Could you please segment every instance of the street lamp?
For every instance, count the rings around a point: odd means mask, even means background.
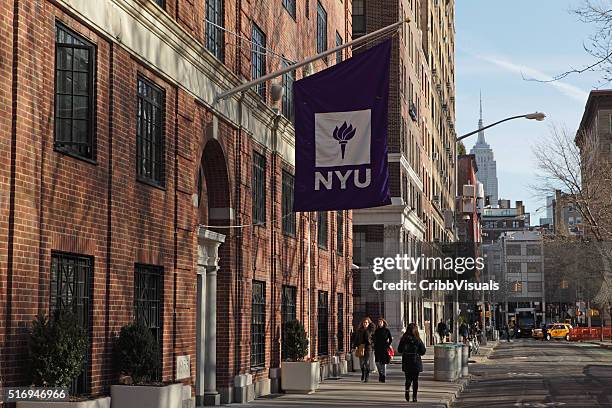
[[[462,140],[468,137],[497,125],[511,120],[523,118],[530,120],[543,121],[546,116],[543,112],[536,112],[509,117],[480,128],[456,138],[456,145]],[[458,320],[459,305],[458,288],[455,291],[455,298],[453,314],[453,325],[455,341],[458,342],[459,340],[458,327],[459,329]],[[456,159],[454,170],[455,176],[455,185],[457,189],[457,195],[459,194],[458,187],[458,163]],[[454,215],[455,221],[455,237],[458,238],[458,232],[457,217],[456,210]],[[483,318],[484,316],[484,301],[483,303]],[[484,324],[482,326],[484,329]]]

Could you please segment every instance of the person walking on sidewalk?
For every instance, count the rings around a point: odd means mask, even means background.
[[[444,343],[446,335],[448,334],[447,329],[447,325],[443,322],[445,321],[440,321],[437,326],[437,331],[440,338],[440,343]]]
[[[405,399],[410,402],[409,393],[412,384],[413,396],[412,402],[417,402],[418,384],[419,373],[423,371],[423,365],[421,357],[427,351],[424,344],[420,337],[416,323],[410,323],[406,331],[402,337],[398,346],[398,352],[402,354],[402,370],[405,375]]]
[[[378,326],[374,334],[374,352],[376,365],[379,375],[379,382],[385,383],[386,379],[386,365],[390,363],[391,358],[389,352],[392,342],[392,336],[387,326],[387,322],[382,317],[378,319]]]
[[[361,377],[361,382],[368,382],[368,380],[370,369],[370,358],[374,344],[374,335],[375,327],[369,317],[365,317],[361,322],[355,333],[355,340],[353,345],[355,349],[355,355],[360,359]]]

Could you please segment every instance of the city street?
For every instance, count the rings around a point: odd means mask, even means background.
[[[612,350],[602,348],[595,344],[558,341],[545,342],[528,339],[520,339],[511,343],[501,342],[487,362],[475,366],[472,371],[473,379],[460,396],[453,406],[462,408],[475,407],[612,407]]]

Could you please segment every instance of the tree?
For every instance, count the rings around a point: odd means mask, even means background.
[[[591,254],[581,253],[578,258],[583,266],[591,255],[598,257],[596,271],[590,271],[590,276],[600,286],[593,298],[593,303],[603,309],[611,311],[612,299],[612,238],[612,165],[608,151],[602,151],[602,143],[597,132],[586,133],[581,132],[575,137],[566,128],[552,127],[549,136],[533,147],[533,151],[539,171],[539,183],[531,188],[545,196],[552,191],[561,190],[565,192],[564,197],[565,204],[571,204],[581,216],[585,231],[584,239],[588,241]],[[575,239],[562,232],[553,238],[565,243]],[[570,269],[577,273],[583,269],[579,266]],[[579,274],[570,277],[574,279],[581,278]]]

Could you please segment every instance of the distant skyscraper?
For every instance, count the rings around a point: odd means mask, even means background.
[[[497,177],[496,164],[493,151],[490,146],[486,143],[483,127],[482,108],[482,96],[480,99],[480,118],[478,124],[479,132],[477,142],[471,150],[470,153],[475,155],[478,168],[477,176],[479,181],[483,183],[485,196],[489,198],[489,203],[493,206],[497,206],[498,202],[498,181]]]

